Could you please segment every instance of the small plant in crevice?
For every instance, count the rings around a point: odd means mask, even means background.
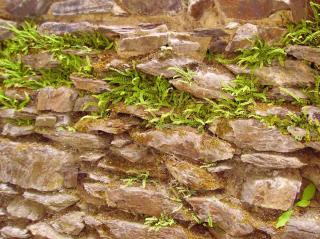
[[[6,122],[7,122],[14,125],[19,126],[29,126],[34,125],[35,121],[36,120],[30,119],[7,119]]]
[[[148,226],[150,231],[159,231],[163,228],[170,227],[176,224],[175,220],[170,216],[166,214],[162,213],[160,217],[159,218],[154,216],[153,217],[149,217],[145,218],[145,220],[144,224]]]
[[[125,186],[129,187],[134,185],[135,184],[141,184],[141,187],[144,188],[145,188],[148,182],[152,182],[151,181],[149,177],[150,176],[149,172],[142,172],[140,173],[135,175],[129,176],[125,178],[121,179],[125,185]]]
[[[315,196],[316,192],[316,188],[314,184],[310,183],[304,190],[302,196],[298,202],[293,205],[296,207],[305,208],[309,206],[311,202],[311,201]],[[292,208],[287,211],[281,214],[278,219],[276,223],[276,228],[280,228],[285,226],[287,224],[294,212],[294,208]]]
[[[193,79],[196,74],[195,72],[187,68],[186,70],[182,69],[178,67],[169,67],[168,70],[172,70],[176,72],[176,75],[173,77],[174,79],[178,78],[187,83],[191,84]]]
[[[236,64],[242,67],[254,69],[259,68],[270,65],[275,61],[277,61],[283,65],[286,56],[286,52],[283,48],[276,46],[272,46],[260,39],[254,40],[254,42],[252,47],[239,50],[237,56],[233,58],[229,59],[225,58],[223,55],[217,55],[215,58],[219,63],[224,64]]]
[[[320,46],[320,5],[313,1],[310,1],[310,6],[312,10],[313,14],[313,18],[310,20],[302,20],[300,23],[296,24],[292,24],[288,26],[288,32],[284,38],[282,39],[282,43],[285,44],[289,44],[304,45],[318,47]]]

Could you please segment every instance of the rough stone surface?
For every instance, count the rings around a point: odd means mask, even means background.
[[[107,148],[110,142],[109,140],[100,136],[95,135],[91,134],[74,132],[64,131],[52,131],[46,130],[44,131],[36,131],[40,134],[47,138],[65,145],[76,148],[83,149],[103,149]]]
[[[72,239],[72,237],[67,235],[62,234],[54,230],[48,223],[44,222],[38,222],[38,223],[28,226],[28,229],[32,234],[33,235],[37,237],[44,237],[50,239]]]
[[[212,6],[214,2],[211,0],[189,0],[188,11],[189,14],[196,19],[198,19],[203,15],[204,11],[211,7]]]
[[[241,161],[243,162],[252,164],[258,167],[267,168],[279,169],[294,168],[300,168],[306,165],[306,164],[301,161],[298,157],[291,156],[285,156],[277,154],[259,153],[253,153],[251,154],[242,154],[241,157]]]
[[[136,14],[147,15],[166,14],[173,14],[177,13],[182,10],[182,1],[180,0],[152,0],[148,1],[138,0],[120,0],[121,3],[124,7],[124,9],[131,13]]]
[[[161,75],[168,78],[173,77],[177,73],[173,70],[171,70],[167,68],[174,67],[185,68],[191,65],[196,64],[196,61],[192,59],[188,58],[174,57],[176,58],[172,58],[164,60],[160,60],[154,59],[148,62],[139,64],[137,65],[137,69],[138,69],[145,73],[156,76]]]
[[[0,139],[0,177],[1,181],[12,183],[24,188],[31,188],[43,191],[50,191],[60,189],[62,188],[64,181],[63,171],[64,167],[72,165],[75,162],[73,156],[69,153],[60,150],[48,145],[33,143],[23,143],[8,141],[10,140]]]
[[[178,161],[169,160],[166,162],[166,166],[171,175],[180,183],[187,186],[192,189],[197,190],[214,190],[222,187],[222,183],[220,178],[216,174],[211,174],[206,170],[194,165],[187,162],[182,161],[178,162]]]
[[[53,115],[41,115],[36,118],[35,126],[40,127],[54,127],[57,121],[57,117]]]
[[[44,88],[40,90],[37,99],[37,110],[42,110],[40,111],[49,110],[61,113],[73,111],[74,104],[78,94],[73,90],[69,88],[63,87],[61,87],[56,89],[52,88]]]
[[[55,59],[53,55],[47,52],[41,52],[39,53],[27,55],[22,57],[22,62],[27,65],[35,69],[51,69],[56,67],[59,65],[59,61],[56,59]]]
[[[75,195],[68,193],[58,192],[60,193],[46,193],[32,192],[27,191],[23,193],[23,196],[27,199],[34,201],[43,205],[51,210],[56,211],[60,211],[74,204],[79,201],[79,197]]]
[[[6,28],[11,26],[15,26],[17,25],[16,22],[0,19],[0,40],[4,40],[10,38],[12,36],[12,32],[11,34],[10,30],[6,29]]]
[[[197,133],[194,129],[186,127],[177,127],[177,128],[161,130],[151,130],[144,132],[136,132],[133,136],[137,143],[147,146],[156,148],[160,151],[167,153],[172,153],[188,157],[195,159],[206,159],[210,161],[218,161],[227,159],[232,158],[234,151],[233,147],[230,144],[215,137],[210,136],[206,134],[201,134]]]
[[[32,17],[41,16],[41,15],[46,13],[48,10],[53,1],[54,0],[23,0],[25,1],[18,0],[15,0],[11,1],[7,1],[8,3],[7,8],[6,6],[7,11],[11,14],[16,18],[22,19],[26,17]]]
[[[149,153],[148,152],[148,148],[143,146],[132,143],[132,144],[127,145],[120,147],[110,147],[111,152],[114,153],[114,154],[124,158],[129,161],[135,163],[141,161],[142,161],[147,157],[151,157]]]
[[[117,239],[129,239],[133,238],[140,239],[148,238],[153,239],[184,239],[188,238],[188,236],[181,227],[177,226],[173,227],[164,228],[158,231],[152,231],[148,230],[148,227],[142,224],[138,223],[131,222],[119,220],[107,220],[104,224],[108,227],[112,236]]]
[[[41,24],[39,28],[39,31],[45,34],[51,34],[62,35],[68,33],[87,32],[91,32],[97,27],[92,24],[88,22],[67,23],[63,22],[46,22],[42,24]]]
[[[166,189],[162,186],[149,186],[145,188],[133,186],[132,187],[128,187],[121,185],[111,185],[106,188],[106,196],[108,205],[112,207],[116,207],[120,209],[127,210],[137,213],[149,215],[154,216],[160,216],[161,213],[173,214],[175,218],[184,219],[183,212],[179,210],[180,205],[176,202],[171,199]]]
[[[53,228],[57,231],[61,233],[63,233],[71,235],[79,235],[80,233],[84,228],[85,227],[84,222],[84,218],[85,212],[75,211],[74,212],[70,212],[62,216],[51,222],[50,223]]]
[[[246,220],[246,212],[232,203],[226,202],[223,201],[214,196],[209,197],[192,197],[187,199],[187,202],[190,203],[193,209],[201,220],[208,221],[209,215],[211,216],[213,221],[227,233],[233,236],[244,236],[249,234],[253,232],[254,230],[253,226]]]
[[[32,134],[34,129],[34,126],[31,125],[27,126],[19,126],[8,123],[6,124],[5,124],[2,131],[2,135],[12,137],[16,137],[28,135]]]
[[[227,51],[233,51],[244,48],[247,48],[252,45],[252,41],[256,38],[257,38],[259,33],[258,28],[257,26],[249,23],[248,23],[239,27],[236,32],[232,40],[228,45],[226,48]]]
[[[256,120],[250,119],[246,120],[241,119],[237,120],[233,120],[226,123],[222,123],[219,125],[217,131],[213,130],[213,132],[223,139],[233,143],[239,147],[245,149],[253,149],[259,151],[269,151],[280,152],[284,153],[296,151],[304,148],[303,144],[297,141],[291,136],[281,134],[279,130],[274,127],[269,127],[262,123]]]
[[[12,216],[19,218],[24,218],[33,221],[37,221],[41,219],[45,216],[45,209],[42,205],[24,198],[17,198],[12,201],[9,204],[7,208],[7,212]]]
[[[127,13],[121,9],[113,0],[65,0],[67,1],[62,1],[54,3],[51,8],[52,14],[56,16],[73,15],[83,14],[98,13],[111,13],[115,15],[123,15]]]
[[[1,235],[5,238],[30,238],[30,235],[27,229],[22,227],[16,226],[9,226],[9,225],[1,228],[0,231]]]
[[[80,76],[76,75],[71,75],[70,78],[72,80],[75,87],[76,88],[80,90],[85,90],[94,93],[99,93],[105,91],[110,91],[110,88],[105,81],[101,80],[94,79]]]
[[[241,198],[243,201],[253,205],[272,209],[276,209],[285,211],[292,207],[297,194],[300,190],[301,182],[301,177],[298,171],[289,171],[289,169],[285,171],[272,171],[264,173],[265,172],[253,172],[248,175],[245,180],[241,194]]]
[[[292,46],[287,47],[286,51],[288,54],[293,56],[297,58],[297,59],[304,60],[315,63],[315,64],[319,65],[320,63],[320,50],[317,48],[306,46],[294,45],[290,45]]]

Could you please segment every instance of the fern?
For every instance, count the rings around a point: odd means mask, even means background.
[[[143,223],[149,227],[149,230],[158,231],[162,229],[162,228],[174,226],[173,225],[177,223],[174,220],[174,219],[169,216],[165,214],[160,214],[162,215],[158,218],[154,216],[155,217],[149,217],[145,218],[145,223]]]

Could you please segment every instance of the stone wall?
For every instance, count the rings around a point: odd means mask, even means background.
[[[220,118],[196,125],[173,122],[157,128],[150,119],[159,119],[170,111],[165,106],[151,112],[144,105],[118,101],[104,117],[92,116],[101,106],[94,95],[112,91],[113,87],[102,79],[114,68],[124,71],[133,68],[149,77],[162,75],[164,80],[172,85],[169,91],[182,92],[201,103],[222,98],[233,99],[223,88],[234,84],[236,75],[251,72],[235,65],[224,66],[207,58],[218,53],[233,57],[237,49],[250,47],[257,37],[272,45],[286,34],[288,23],[310,18],[309,0],[53,0],[0,0],[0,26],[20,25],[27,19],[33,19],[42,34],[60,35],[98,32],[114,42],[115,49],[89,52],[82,48],[70,53],[90,60],[95,76],[71,74],[68,85],[50,86],[34,89],[5,84],[8,74],[0,60],[0,76],[5,97],[21,102],[28,99],[23,107],[15,108],[2,103],[0,111],[1,124],[0,153],[0,238],[35,238],[64,239],[74,238],[157,239],[233,238],[312,239],[320,238],[320,202],[318,192],[308,207],[300,208],[294,206],[306,185],[313,183],[320,191],[320,145],[318,140],[297,140],[306,137],[307,131],[294,125],[285,132],[276,126],[270,126],[254,117]],[[257,69],[252,73],[267,90],[270,97],[284,100],[284,104],[272,105],[259,102],[254,105],[255,116],[279,116],[304,113],[310,121],[318,122],[320,111],[317,104],[294,104],[295,96],[308,100],[301,87],[313,87],[320,59],[319,49],[306,46],[293,45],[287,48],[287,58],[282,64],[274,63]],[[60,64],[50,51],[33,51],[15,57],[33,69],[55,69]],[[168,67],[176,67],[193,70],[193,83],[187,82],[175,77],[176,72]],[[294,212],[286,226],[276,229],[278,216],[293,208]],[[0,28],[0,40],[6,40],[16,37],[8,28]],[[147,224],[152,220],[161,224],[159,230]],[[27,80],[38,80],[37,75],[29,75]],[[27,125],[18,122],[29,120]]]

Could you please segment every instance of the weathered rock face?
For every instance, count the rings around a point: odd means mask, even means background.
[[[306,165],[297,157],[284,156],[276,154],[258,153],[253,153],[251,154],[242,154],[241,157],[241,161],[243,162],[252,164],[258,167],[267,168],[281,169],[290,168],[300,168]]]
[[[33,143],[22,143],[9,141],[1,138],[0,143],[0,173],[0,177],[1,181],[15,184],[23,188],[30,188],[42,191],[51,191],[63,188],[64,179],[63,172],[64,168],[70,166],[75,163],[75,159],[71,154],[48,145]]]
[[[107,201],[109,206],[131,211],[137,213],[149,215],[154,216],[160,216],[161,213],[171,214],[175,217],[179,219],[185,219],[183,212],[179,210],[180,206],[177,202],[173,201],[164,187],[160,186],[152,187],[152,186],[144,188],[140,187],[129,187],[122,185],[111,185],[106,188],[106,195]]]
[[[201,220],[208,221],[209,216],[211,216],[212,220],[227,233],[233,236],[244,236],[249,234],[253,232],[254,230],[253,226],[246,220],[246,212],[240,208],[236,206],[226,202],[224,202],[216,197],[213,196],[209,197],[192,197],[187,199],[188,203],[190,203],[194,210],[197,214]]]
[[[233,147],[226,142],[214,137],[204,134],[198,134],[194,129],[185,127],[176,127],[178,128],[163,130],[152,130],[144,132],[138,132],[133,135],[133,137],[137,143],[158,149],[160,151],[167,153],[172,153],[188,157],[195,159],[206,159],[210,161],[215,161],[224,160],[232,158],[234,151]]]
[[[313,20],[308,0],[0,0],[0,238],[96,239],[100,238],[117,239],[320,239],[319,219],[320,161],[319,123],[320,117],[318,82],[320,57],[318,48],[303,44],[286,46],[284,60],[273,59],[290,31],[286,26],[292,22],[304,19]],[[304,188],[312,182],[318,190],[307,208],[296,207],[296,202],[303,194]],[[244,48],[250,51],[257,39],[276,49],[267,53],[265,47],[252,49],[256,54],[245,58],[243,63],[236,61]],[[294,209],[288,224],[279,230],[275,228],[277,218],[288,209]],[[258,68],[252,68],[249,61],[262,59],[269,62]],[[215,58],[221,53],[229,60],[230,64],[223,64]],[[30,89],[28,80],[39,81],[38,89]],[[317,33],[306,36],[317,41]],[[62,62],[61,56],[70,55]],[[33,24],[23,24],[26,19]]]
[[[134,14],[149,15],[163,14],[164,13],[174,14],[182,10],[182,1],[180,0],[162,0],[158,1],[154,0],[151,0],[147,2],[142,0],[120,0],[121,3],[127,11]]]
[[[138,223],[131,222],[118,220],[107,220],[107,221],[103,223],[108,227],[112,236],[117,239],[129,239],[133,238],[140,239],[148,238],[155,239],[166,239],[164,238],[173,239],[184,239],[188,238],[188,236],[181,227],[179,227],[165,228],[159,231],[152,231],[148,230],[148,227],[142,224]]]
[[[296,151],[304,148],[303,144],[297,141],[291,136],[281,134],[279,130],[274,127],[269,127],[262,123],[253,119],[245,120],[233,120],[226,123],[221,123],[216,130],[212,130],[220,137],[226,140],[235,144],[239,147],[243,149],[253,149],[259,151],[268,151],[281,152],[283,153]]]
[[[73,110],[74,104],[77,97],[77,92],[69,88],[63,87],[61,87],[57,89],[49,88],[44,88],[40,90],[38,95],[37,102],[37,110],[41,110],[42,111],[47,110],[51,110],[57,112],[63,113],[65,112],[69,112]]]
[[[70,15],[86,14],[95,13],[111,13],[115,15],[124,15],[126,12],[121,9],[113,0],[79,0],[81,1],[73,0],[66,0],[68,1],[63,1],[54,3],[51,8],[52,14],[57,16]]]
[[[187,162],[180,161],[180,162],[170,160],[166,162],[166,166],[171,175],[180,183],[189,187],[196,190],[214,190],[222,187],[222,183],[218,176],[217,175],[208,173],[207,170],[201,168],[191,164]]]
[[[253,20],[265,18],[272,14],[275,11],[288,9],[288,6],[285,1],[281,1],[273,0],[270,1],[266,0],[237,0],[234,1],[230,0],[218,0],[219,7],[226,17],[241,20]]]
[[[241,196],[242,201],[246,202],[253,205],[272,209],[276,209],[285,211],[292,207],[297,194],[300,190],[301,182],[301,177],[298,171],[291,171],[287,170],[285,171],[275,171],[265,172],[261,171],[253,172],[247,176],[243,185]]]

